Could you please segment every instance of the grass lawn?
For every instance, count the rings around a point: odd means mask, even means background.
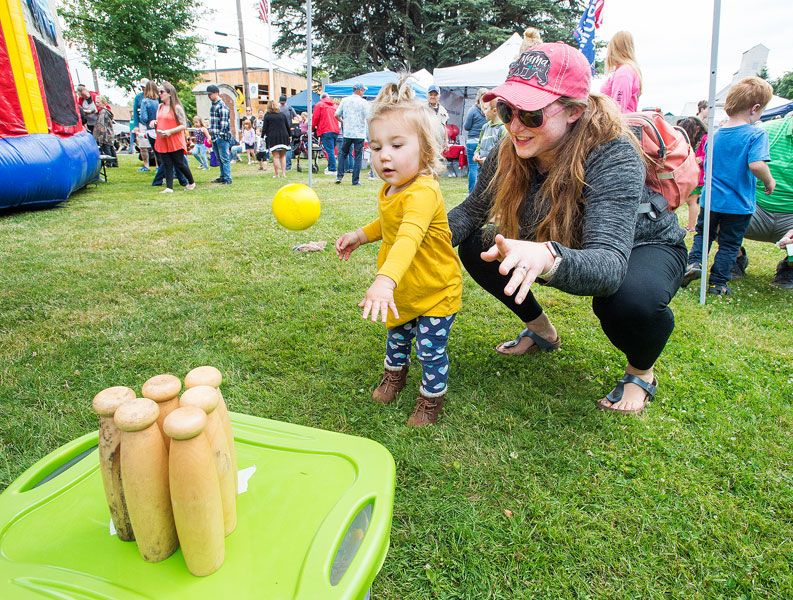
[[[342,264],[330,247],[335,237],[375,216],[377,182],[336,186],[333,177],[315,176],[323,210],[319,223],[303,233],[281,229],[270,212],[270,199],[283,182],[244,164],[234,165],[232,187],[208,184],[217,173],[196,171],[197,191],[160,195],[127,155],[119,169],[109,169],[110,183],[90,187],[55,209],[0,216],[0,490],[46,453],[97,427],[89,401],[103,387],[121,384],[136,387],[155,373],[182,374],[199,364],[212,364],[224,371],[224,394],[231,410],[375,439],[390,450],[397,464],[397,487],[390,552],[373,588],[374,598],[793,598],[793,339],[793,295],[768,286],[781,253],[767,244],[747,243],[751,261],[747,278],[733,284],[733,296],[698,305],[698,287],[681,290],[672,304],[678,325],[657,367],[660,395],[643,416],[631,419],[595,410],[595,400],[610,390],[622,372],[623,360],[602,334],[588,300],[541,288],[537,294],[565,340],[561,351],[527,358],[498,357],[492,348],[522,329],[514,317],[465,276],[464,305],[450,338],[452,372],[446,412],[440,426],[416,431],[403,426],[415,400],[421,369],[413,368],[406,391],[391,406],[374,405],[368,398],[382,371],[384,328],[361,320],[357,304],[375,272],[376,244],[364,247]],[[442,179],[448,208],[464,200],[465,179]],[[323,253],[298,254],[290,250],[294,244],[321,239],[330,243]],[[305,181],[307,174],[291,171],[288,181]]]

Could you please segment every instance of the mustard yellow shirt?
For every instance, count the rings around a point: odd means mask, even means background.
[[[390,196],[385,195],[390,185],[384,184],[378,196],[378,218],[362,228],[369,241],[382,240],[377,262],[379,275],[385,275],[397,283],[393,295],[401,318],[397,321],[389,310],[386,326],[390,328],[408,322],[419,316],[450,316],[461,309],[462,286],[461,263],[451,244],[451,235],[442,194],[436,180],[428,176],[421,176],[405,189]]]

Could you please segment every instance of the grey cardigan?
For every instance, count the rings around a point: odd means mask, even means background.
[[[581,248],[568,248],[557,242],[553,242],[562,260],[557,271],[546,284],[572,294],[586,296],[609,296],[618,290],[625,276],[632,248],[643,245],[656,244],[684,247],[685,232],[680,226],[674,213],[664,210],[656,217],[638,211],[640,203],[652,202],[666,204],[662,197],[644,185],[645,173],[644,162],[628,139],[618,139],[602,145],[592,151],[585,161],[584,218]],[[457,245],[488,222],[493,195],[487,188],[496,171],[498,151],[493,151],[480,169],[475,188],[465,201],[450,211],[448,216],[453,245]],[[525,200],[521,207],[519,239],[532,241],[536,224],[542,219],[536,214],[534,202],[544,178],[537,176],[525,193]]]

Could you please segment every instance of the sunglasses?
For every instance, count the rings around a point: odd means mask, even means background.
[[[542,126],[546,117],[553,117],[564,109],[564,105],[560,105],[555,111],[546,111],[548,107],[531,111],[527,111],[515,108],[507,102],[499,99],[496,103],[496,110],[501,121],[506,125],[511,123],[516,113],[519,120],[522,124],[528,128],[538,128]]]
[[[165,94],[168,92],[165,90],[159,90],[158,93],[161,94]]]

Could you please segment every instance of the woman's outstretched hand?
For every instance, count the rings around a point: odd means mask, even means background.
[[[545,244],[527,241],[508,239],[499,233],[495,239],[495,244],[486,251],[481,253],[481,258],[487,262],[500,261],[499,272],[505,276],[512,274],[504,290],[506,295],[511,296],[517,291],[515,302],[520,305],[528,294],[531,285],[539,275],[546,272],[552,268],[554,261],[553,255]]]

